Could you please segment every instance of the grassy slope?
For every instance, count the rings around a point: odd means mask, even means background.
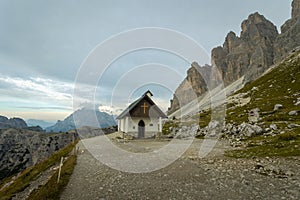
[[[226,156],[238,158],[245,158],[260,157],[287,156],[300,156],[300,128],[295,129],[283,134],[277,135],[274,137],[268,137],[260,136],[253,138],[248,139],[246,142],[247,144],[247,148],[243,149],[227,151],[225,153]]]
[[[32,181],[38,178],[39,174],[55,164],[59,162],[62,156],[66,156],[72,151],[76,144],[76,143],[72,144],[71,144],[64,148],[58,151],[53,154],[47,159],[31,167],[26,169],[22,172],[21,171],[21,175],[16,178],[11,185],[7,187],[0,191],[0,199],[3,200],[7,199],[11,199],[12,196],[17,193],[24,190]],[[0,188],[1,188],[7,183],[11,181],[11,177],[1,180],[0,184]]]
[[[255,108],[260,108],[264,123],[279,123],[283,121],[294,122],[300,122],[300,116],[289,116],[287,112],[294,110],[299,110],[299,106],[295,106],[295,101],[300,95],[300,59],[298,55],[300,55],[300,50],[289,57],[283,62],[274,68],[270,72],[256,80],[246,85],[244,88],[236,93],[247,93],[251,97],[251,101],[246,105],[242,107],[233,108],[233,109],[228,108],[227,113],[233,112],[235,113],[231,115],[227,115],[227,121],[233,120],[238,123],[241,123],[245,121],[248,121],[247,116],[248,111]],[[273,110],[275,104],[282,104],[284,108],[274,112]],[[252,90],[255,86],[259,90]],[[298,97],[294,96],[294,94],[298,94]],[[292,60],[292,62],[288,61]],[[241,118],[241,114],[243,115]]]
[[[76,164],[76,155],[71,155],[64,163],[61,170],[61,174],[59,183],[57,183],[58,171],[52,176],[46,185],[42,186],[37,190],[34,190],[30,195],[28,199],[29,200],[39,200],[43,199],[52,200],[59,199],[60,195],[63,191],[66,185],[68,184],[70,176],[72,175],[74,168]]]
[[[240,124],[244,122],[248,122],[248,112],[255,108],[259,108],[262,119],[260,122],[260,126],[267,127],[271,124],[276,124],[279,129],[277,133],[284,131],[285,133],[279,136],[273,137],[267,137],[261,136],[254,138],[248,139],[249,149],[232,151],[226,153],[227,156],[238,157],[263,156],[283,156],[296,155],[300,156],[300,128],[294,129],[287,129],[287,125],[293,123],[300,124],[300,115],[296,116],[289,116],[288,113],[293,110],[300,110],[300,106],[294,106],[296,99],[300,97],[300,49],[288,57],[281,63],[275,67],[268,73],[254,81],[248,84],[243,88],[234,94],[247,93],[247,95],[251,97],[251,101],[247,104],[241,107],[237,107],[233,104],[227,105],[227,110],[226,121]],[[199,119],[199,124],[201,128],[207,126],[210,120],[210,111],[201,113],[192,117],[196,123]],[[180,124],[172,121],[165,124],[163,128],[163,134],[169,134],[169,128],[172,126],[177,128]],[[274,112],[274,106],[277,104],[282,104],[283,108]]]
[[[300,97],[300,50],[299,50],[291,55],[267,74],[248,84],[236,93],[248,93],[251,97],[251,102],[242,107],[233,107],[228,109],[226,113],[235,112],[231,115],[227,114],[227,122],[233,121],[239,123],[241,123],[248,120],[247,115],[248,111],[255,108],[260,108],[262,120],[261,125],[268,127],[271,123],[275,124],[279,127],[278,134],[282,131],[286,133],[271,137],[260,136],[248,139],[246,142],[249,146],[245,149],[226,152],[226,156],[237,157],[270,156],[300,156],[300,128],[292,129],[287,129],[287,124],[293,123],[300,124],[300,116],[289,116],[288,113],[293,110],[300,110],[300,106],[295,106],[296,99]],[[275,111],[273,110],[275,104],[283,104],[283,109]],[[259,90],[252,90],[255,86]]]

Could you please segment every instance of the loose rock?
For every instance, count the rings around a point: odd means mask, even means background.
[[[274,111],[278,110],[283,108],[283,105],[281,104],[276,104],[274,107]]]

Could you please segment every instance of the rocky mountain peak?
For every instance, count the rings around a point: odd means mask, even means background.
[[[173,99],[170,101],[171,105],[168,110],[169,115],[170,114],[182,106],[186,104],[194,99],[198,96],[202,94],[206,91],[207,91],[207,84],[209,84],[209,82],[211,71],[211,66],[207,65],[203,66],[203,67],[198,64],[197,62],[193,62],[190,67],[187,71],[187,76],[176,90],[173,96]]]
[[[268,20],[262,15],[260,15],[257,11],[256,13],[250,14],[248,18],[242,22],[241,28],[242,30],[240,36],[241,34],[241,38],[247,39],[249,38],[251,39],[264,36],[265,38],[265,36],[269,37],[271,41],[274,41],[278,34],[277,28],[276,27],[273,23]]]
[[[275,46],[274,44],[275,56],[275,60],[274,58],[275,63],[276,63],[283,59],[288,53],[299,46],[300,46],[300,0],[293,0],[292,5],[292,18],[286,21],[281,27],[281,33],[276,39]]]
[[[266,21],[266,18],[262,15],[257,12],[254,13],[249,15],[248,18],[249,19],[244,20],[242,23],[242,27],[243,29],[244,25],[255,24],[260,23]]]
[[[280,61],[285,57],[294,49],[300,46],[300,0],[293,0],[292,5],[292,18],[286,21],[284,25],[281,28],[281,34],[278,33],[276,26],[262,15],[257,12],[249,15],[247,19],[242,22],[240,36],[238,36],[232,31],[228,33],[222,46],[219,46],[213,49],[211,53],[211,60],[212,66],[200,67],[201,74],[206,72],[212,74],[200,77],[195,63],[193,63],[187,74],[186,78],[176,90],[169,111],[171,113],[180,107],[179,102],[181,102],[182,106],[191,101],[193,97],[188,95],[192,92],[187,92],[190,85],[196,95],[199,96],[207,91],[207,87],[212,88],[216,86],[212,81],[208,81],[204,77],[208,77],[212,80],[217,80],[222,79],[225,86],[230,84],[242,77],[244,77],[244,82],[250,82],[256,79],[274,64]],[[218,71],[219,73],[218,77],[214,77],[211,71]]]
[[[232,31],[227,34],[223,47],[218,47],[212,50],[212,64],[221,72],[223,81],[227,85],[245,75],[246,79],[246,82],[252,81],[264,72],[268,66],[272,66],[274,56],[273,45],[278,34],[276,26],[262,15],[256,12],[256,13],[250,15],[247,19],[243,21],[241,27],[242,29],[239,37]]]
[[[250,14],[248,17],[248,19],[244,20],[241,25],[241,29],[242,29],[241,33],[241,37],[246,34],[249,30],[250,27],[257,24],[262,23],[266,21],[267,21],[264,16],[260,15],[257,11],[256,13]]]
[[[227,35],[225,41],[223,45],[223,50],[227,53],[231,52],[233,48],[237,46],[239,42],[239,39],[233,31],[230,31]]]
[[[296,18],[300,17],[300,0],[293,0],[292,5],[292,18]]]

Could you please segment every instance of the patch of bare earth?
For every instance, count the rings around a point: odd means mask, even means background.
[[[110,168],[96,160],[85,148],[80,141],[78,145],[81,153],[78,156],[77,164],[71,177],[70,181],[60,199],[170,199],[279,199],[300,199],[300,175],[299,171],[300,163],[300,157],[294,157],[286,158],[242,159],[228,158],[223,156],[224,149],[229,148],[226,141],[220,140],[210,154],[202,159],[197,158],[198,153],[203,140],[195,140],[189,149],[185,152],[183,156],[170,165],[160,170],[149,173],[136,174],[121,172]],[[141,140],[136,140],[125,143],[114,141],[118,146],[129,151],[136,152],[148,152],[167,144],[169,141]]]

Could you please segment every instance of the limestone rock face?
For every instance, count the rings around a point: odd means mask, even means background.
[[[0,179],[4,178],[21,171],[28,167],[33,165],[42,160],[50,156],[53,152],[58,150],[65,146],[71,142],[78,137],[73,133],[65,133],[53,135],[48,135],[41,133],[27,130],[23,129],[7,129],[5,130],[0,130]]]
[[[294,0],[292,4],[292,18],[286,21],[281,27],[281,33],[277,38],[274,45],[275,56],[274,60],[276,63],[283,59],[289,52],[299,46],[300,46],[300,0]]]
[[[207,91],[207,82],[210,78],[211,70],[211,66],[207,65],[202,67],[197,64],[199,63],[193,62],[190,69],[188,69],[186,78],[183,81],[180,85],[176,90],[174,95],[173,96],[173,100],[171,100],[171,105],[169,109],[168,108],[168,113],[172,113],[173,112],[182,106],[193,100],[202,94],[206,91]]]
[[[212,63],[212,67],[208,65],[201,67],[196,63],[194,62],[188,71],[187,76],[177,89],[171,102],[171,106],[167,113],[171,113],[202,94],[207,91],[207,87],[212,88],[216,86],[215,81],[220,78],[215,77],[217,73],[211,73],[218,71],[225,85],[227,85],[231,83],[245,75],[247,81],[253,80],[263,73],[267,68],[273,64],[274,54],[273,45],[278,33],[278,32],[275,26],[263,16],[257,13],[254,13],[247,18],[241,25],[242,29],[240,38],[233,32],[229,32],[222,47],[220,46],[213,49],[211,55]]]
[[[211,55],[211,59],[212,67],[206,66],[203,70],[211,74],[207,76],[211,79],[206,81],[207,84],[209,82],[208,88],[213,88],[218,84],[214,83],[222,80],[225,86],[237,80],[243,76],[245,77],[245,82],[253,81],[261,75],[274,64],[280,61],[287,56],[289,52],[300,46],[300,0],[293,0],[292,5],[292,18],[285,22],[281,27],[281,33],[279,34],[274,24],[258,13],[251,14],[241,25],[241,32],[239,37],[233,32],[228,33],[222,46],[219,46],[213,49]],[[197,70],[193,70],[193,64],[191,68],[188,72],[186,79],[180,84],[175,93],[168,112],[169,114],[194,99],[195,94],[200,96],[204,92],[207,90],[207,85],[204,84],[204,79],[199,78],[197,74],[192,74]],[[194,93],[187,89],[190,84],[192,86]],[[194,95],[189,97],[191,93]]]
[[[200,67],[194,62],[189,70],[188,70],[186,79],[182,82],[175,92],[173,100],[171,100],[171,106],[169,109],[168,113],[170,113],[194,99],[195,99],[195,95],[199,96],[207,91],[208,86],[212,88],[216,86],[215,81],[221,78],[226,86],[227,85],[235,81],[245,75],[247,81],[253,80],[263,73],[267,68],[273,64],[274,54],[273,45],[278,33],[278,32],[275,26],[263,16],[257,13],[254,13],[248,17],[248,19],[243,22],[241,26],[242,27],[241,36],[239,37],[233,32],[229,32],[222,47],[220,46],[213,49],[211,54],[212,64],[213,67],[207,65],[204,67]],[[221,77],[216,77],[216,73],[211,73],[218,71]]]
[[[300,17],[300,0],[293,0],[292,5],[292,18],[295,18]]]
[[[252,81],[264,72],[267,68],[273,64],[274,54],[273,46],[276,38],[278,36],[278,32],[275,26],[263,16],[258,13],[254,13],[249,16],[247,20],[243,21],[241,26],[242,30],[239,38],[234,32],[229,32],[222,47],[218,47],[212,50],[212,63],[220,72],[225,85],[227,85],[245,75],[247,82]]]

